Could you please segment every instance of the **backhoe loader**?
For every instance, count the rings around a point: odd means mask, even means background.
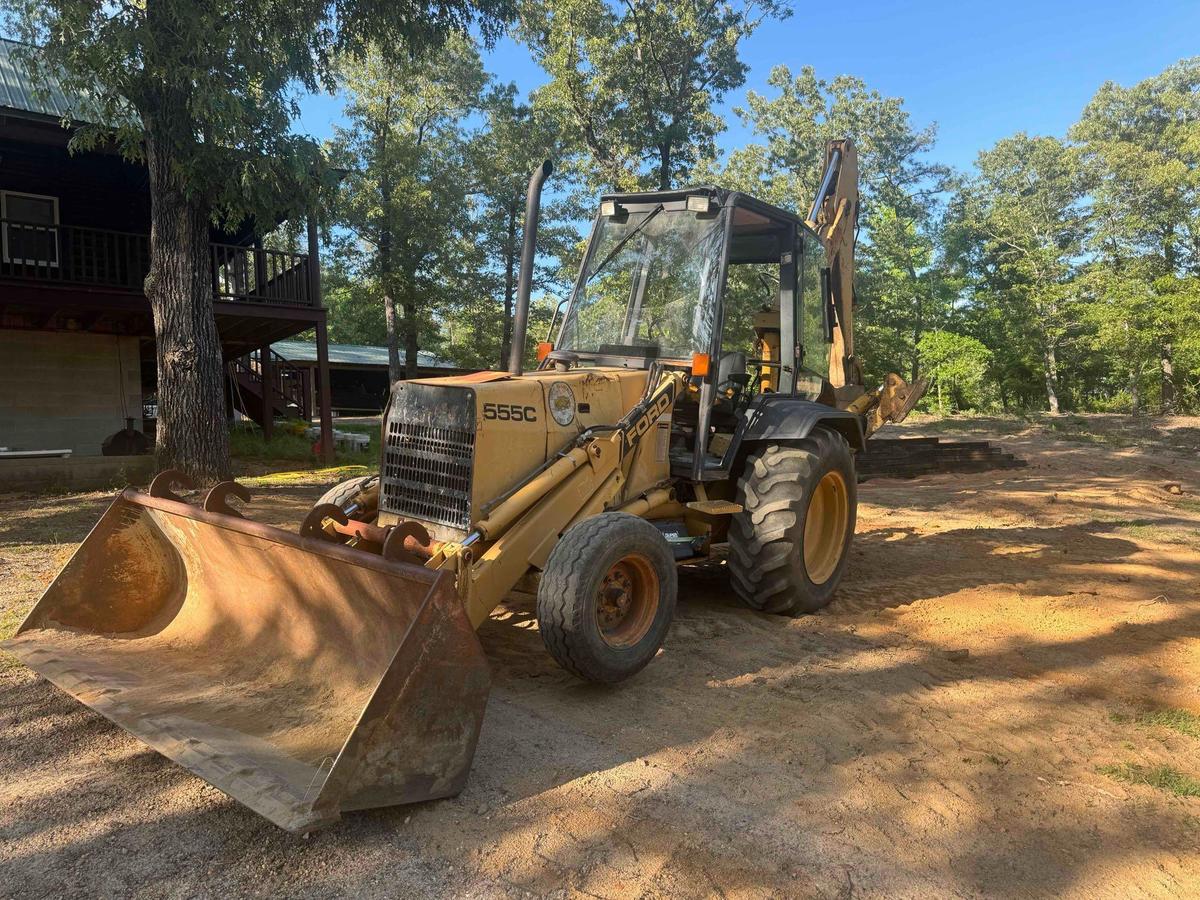
[[[807,220],[741,193],[709,187],[603,195],[578,278],[557,331],[538,345],[536,370],[523,372],[539,202],[549,162],[531,176],[509,371],[396,382],[383,417],[379,476],[337,485],[312,509],[296,533],[248,521],[229,499],[250,497],[235,481],[217,484],[195,506],[173,492],[191,486],[180,472],[160,472],[146,493],[124,490],[4,646],[55,684],[285,830],[306,831],[351,810],[448,797],[463,789],[477,742],[491,682],[476,630],[516,587],[535,593],[538,625],[548,651],[565,669],[589,681],[613,683],[634,675],[659,653],[675,610],[678,564],[709,558],[726,561],[732,588],[751,608],[781,614],[809,613],[829,603],[846,567],[856,516],[855,457],[875,428],[905,416],[921,391],[892,376],[874,391],[864,386],[852,331],[854,229],[858,206],[856,156],[850,140],[827,147],[825,174]]]

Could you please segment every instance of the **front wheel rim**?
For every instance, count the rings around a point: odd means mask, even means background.
[[[631,554],[615,562],[604,576],[597,591],[595,604],[597,625],[602,640],[611,647],[621,649],[632,647],[641,641],[650,630],[658,608],[660,589],[658,574],[649,559],[638,554]]]
[[[846,533],[849,523],[849,500],[846,482],[840,471],[832,470],[824,475],[817,484],[811,496],[805,522],[803,544],[805,569],[810,582],[816,585],[824,584],[831,578],[842,558]]]

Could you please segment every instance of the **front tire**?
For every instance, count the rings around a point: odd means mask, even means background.
[[[314,507],[325,504],[335,505],[344,511],[355,510],[350,517],[362,521],[369,521],[377,511],[379,488],[379,475],[357,477],[340,482],[329,489],[315,502]]]
[[[632,676],[651,661],[664,641],[672,619],[677,599],[677,577],[674,556],[663,535],[646,520],[622,512],[605,512],[587,519],[569,529],[552,551],[543,572],[537,598],[537,620],[547,650],[564,669],[585,680],[612,684]]]
[[[834,431],[818,426],[806,439],[788,444],[767,444],[750,454],[738,483],[738,500],[744,510],[733,517],[729,535],[729,568],[733,589],[746,604],[761,611],[795,616],[816,611],[828,605],[845,571],[856,520],[856,482],[853,457],[846,441]]]

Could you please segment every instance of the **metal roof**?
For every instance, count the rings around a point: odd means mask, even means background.
[[[28,45],[6,39],[0,38],[0,112],[13,111],[52,117],[61,119],[70,113],[72,106],[79,107],[79,102],[72,105],[57,78],[50,78],[48,84],[39,85],[30,74],[25,64],[17,58],[20,50],[36,49]]]
[[[374,366],[387,368],[388,364],[388,351],[386,347],[363,345],[337,344],[328,344],[330,364]],[[305,341],[280,341],[272,344],[272,350],[290,362],[313,363],[317,362],[316,344]],[[418,364],[423,368],[458,368],[452,363],[441,359],[428,352],[420,351],[418,355]]]

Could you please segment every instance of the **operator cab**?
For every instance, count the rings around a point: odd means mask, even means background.
[[[821,241],[798,216],[741,193],[705,186],[676,191],[604,195],[585,257],[554,345],[540,365],[686,369],[692,373],[691,390],[677,401],[671,424],[671,474],[705,482],[728,477],[738,449],[739,426],[770,398],[785,396],[833,404],[828,374],[832,319],[827,262]]]

